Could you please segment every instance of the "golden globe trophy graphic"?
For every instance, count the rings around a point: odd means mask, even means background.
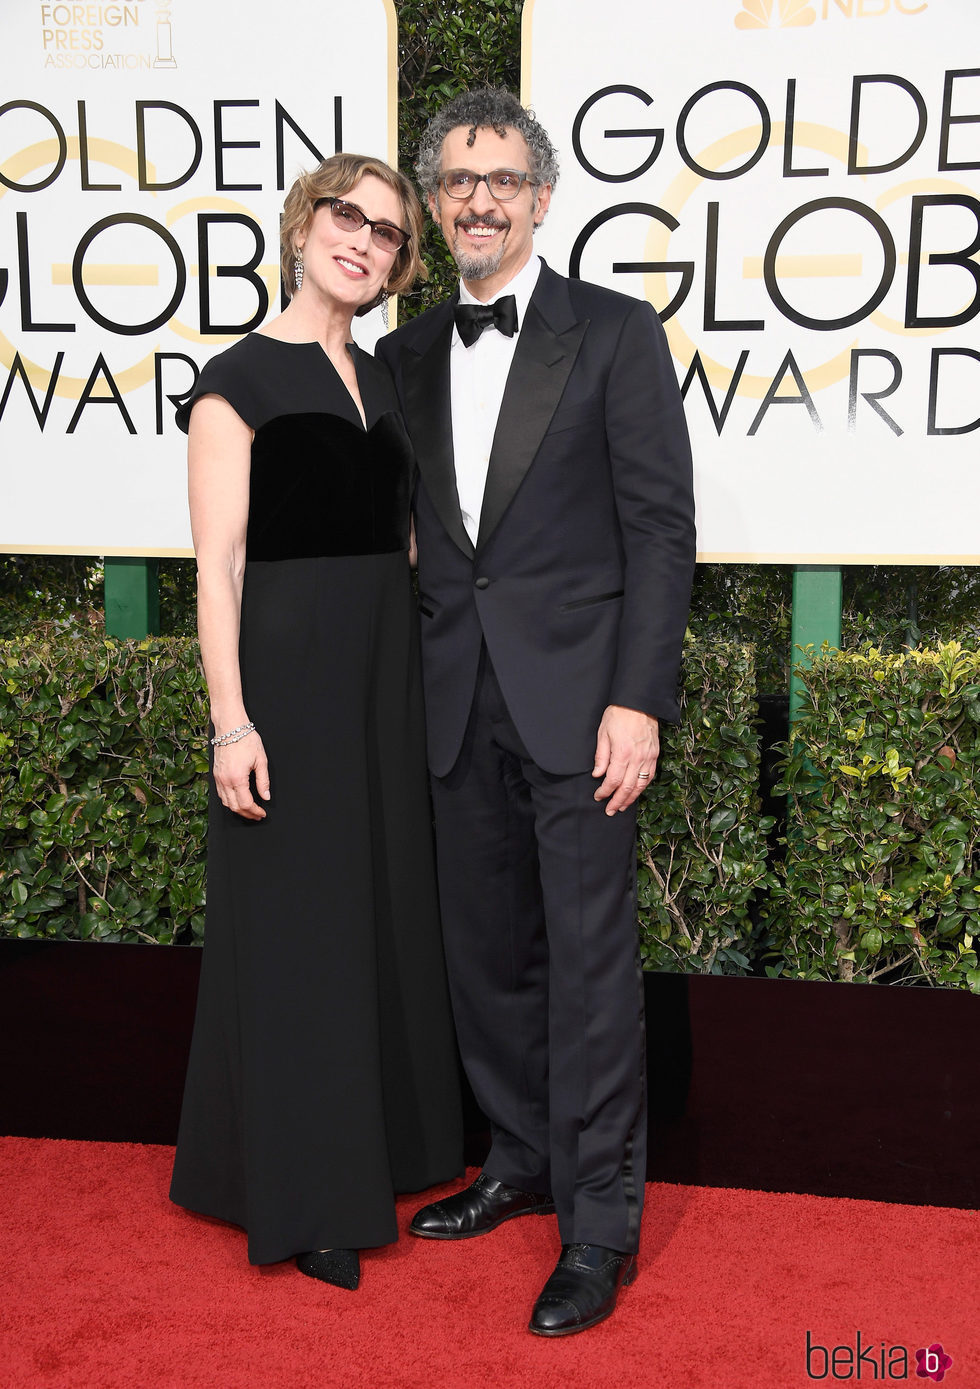
[[[156,15],[156,56],[153,62],[153,69],[170,69],[178,67],[173,55],[172,37],[171,8],[168,3],[159,4]]]

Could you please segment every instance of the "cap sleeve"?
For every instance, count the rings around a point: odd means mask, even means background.
[[[241,350],[241,342],[214,357],[203,366],[194,389],[178,406],[175,417],[178,427],[187,434],[193,407],[203,395],[217,394],[226,400],[250,428],[256,428],[255,415],[256,393],[250,379],[248,365]]]

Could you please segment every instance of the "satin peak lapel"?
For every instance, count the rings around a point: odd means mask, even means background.
[[[430,343],[420,351],[407,347],[403,354],[402,369],[406,418],[422,477],[437,514],[447,532],[464,554],[473,557],[474,547],[463,525],[456,484],[453,445],[449,360],[453,321],[451,312]]]
[[[573,324],[563,332],[556,332],[550,327],[532,299],[518,341],[503,397],[492,449],[483,501],[477,551],[485,545],[512,500],[532,463],[567,383],[589,322],[585,319]]]

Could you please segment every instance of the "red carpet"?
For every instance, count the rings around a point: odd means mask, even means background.
[[[884,1380],[932,1385],[916,1375],[915,1350],[940,1342],[954,1362],[944,1377],[947,1389],[979,1389],[980,1331],[976,1309],[980,1213],[665,1185],[649,1186],[640,1274],[610,1321],[579,1336],[550,1341],[532,1337],[524,1329],[534,1298],[558,1254],[553,1218],[522,1218],[481,1239],[452,1245],[403,1237],[396,1247],[364,1257],[361,1289],[350,1294],[307,1280],[290,1263],[257,1270],[247,1265],[241,1232],[178,1210],[166,1198],[172,1150],[166,1147],[0,1138],[0,1188],[6,1220],[0,1252],[0,1385],[182,1389],[186,1386],[442,1389],[584,1389],[588,1386],[677,1386],[681,1389],[790,1389],[818,1382],[858,1382],[857,1333],[861,1334],[861,1384]],[[833,1366],[817,1348],[841,1347]],[[403,1229],[418,1201],[400,1205]],[[908,1350],[907,1375],[897,1349]],[[807,1331],[813,1346],[808,1377]]]

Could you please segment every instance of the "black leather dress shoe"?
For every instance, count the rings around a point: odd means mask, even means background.
[[[358,1250],[343,1248],[335,1248],[327,1250],[306,1252],[296,1255],[296,1263],[299,1270],[306,1275],[348,1290],[356,1290],[359,1284],[360,1270]]]
[[[411,1233],[423,1237],[447,1240],[469,1238],[489,1232],[507,1220],[524,1215],[553,1213],[555,1208],[551,1196],[518,1190],[482,1173],[471,1185],[462,1191],[422,1208],[414,1217],[409,1228]]]
[[[595,1325],[609,1316],[614,1309],[620,1287],[632,1282],[636,1275],[636,1256],[595,1245],[583,1244],[566,1244],[554,1270],[535,1305],[529,1327],[533,1333],[544,1336],[561,1336],[577,1333]]]

